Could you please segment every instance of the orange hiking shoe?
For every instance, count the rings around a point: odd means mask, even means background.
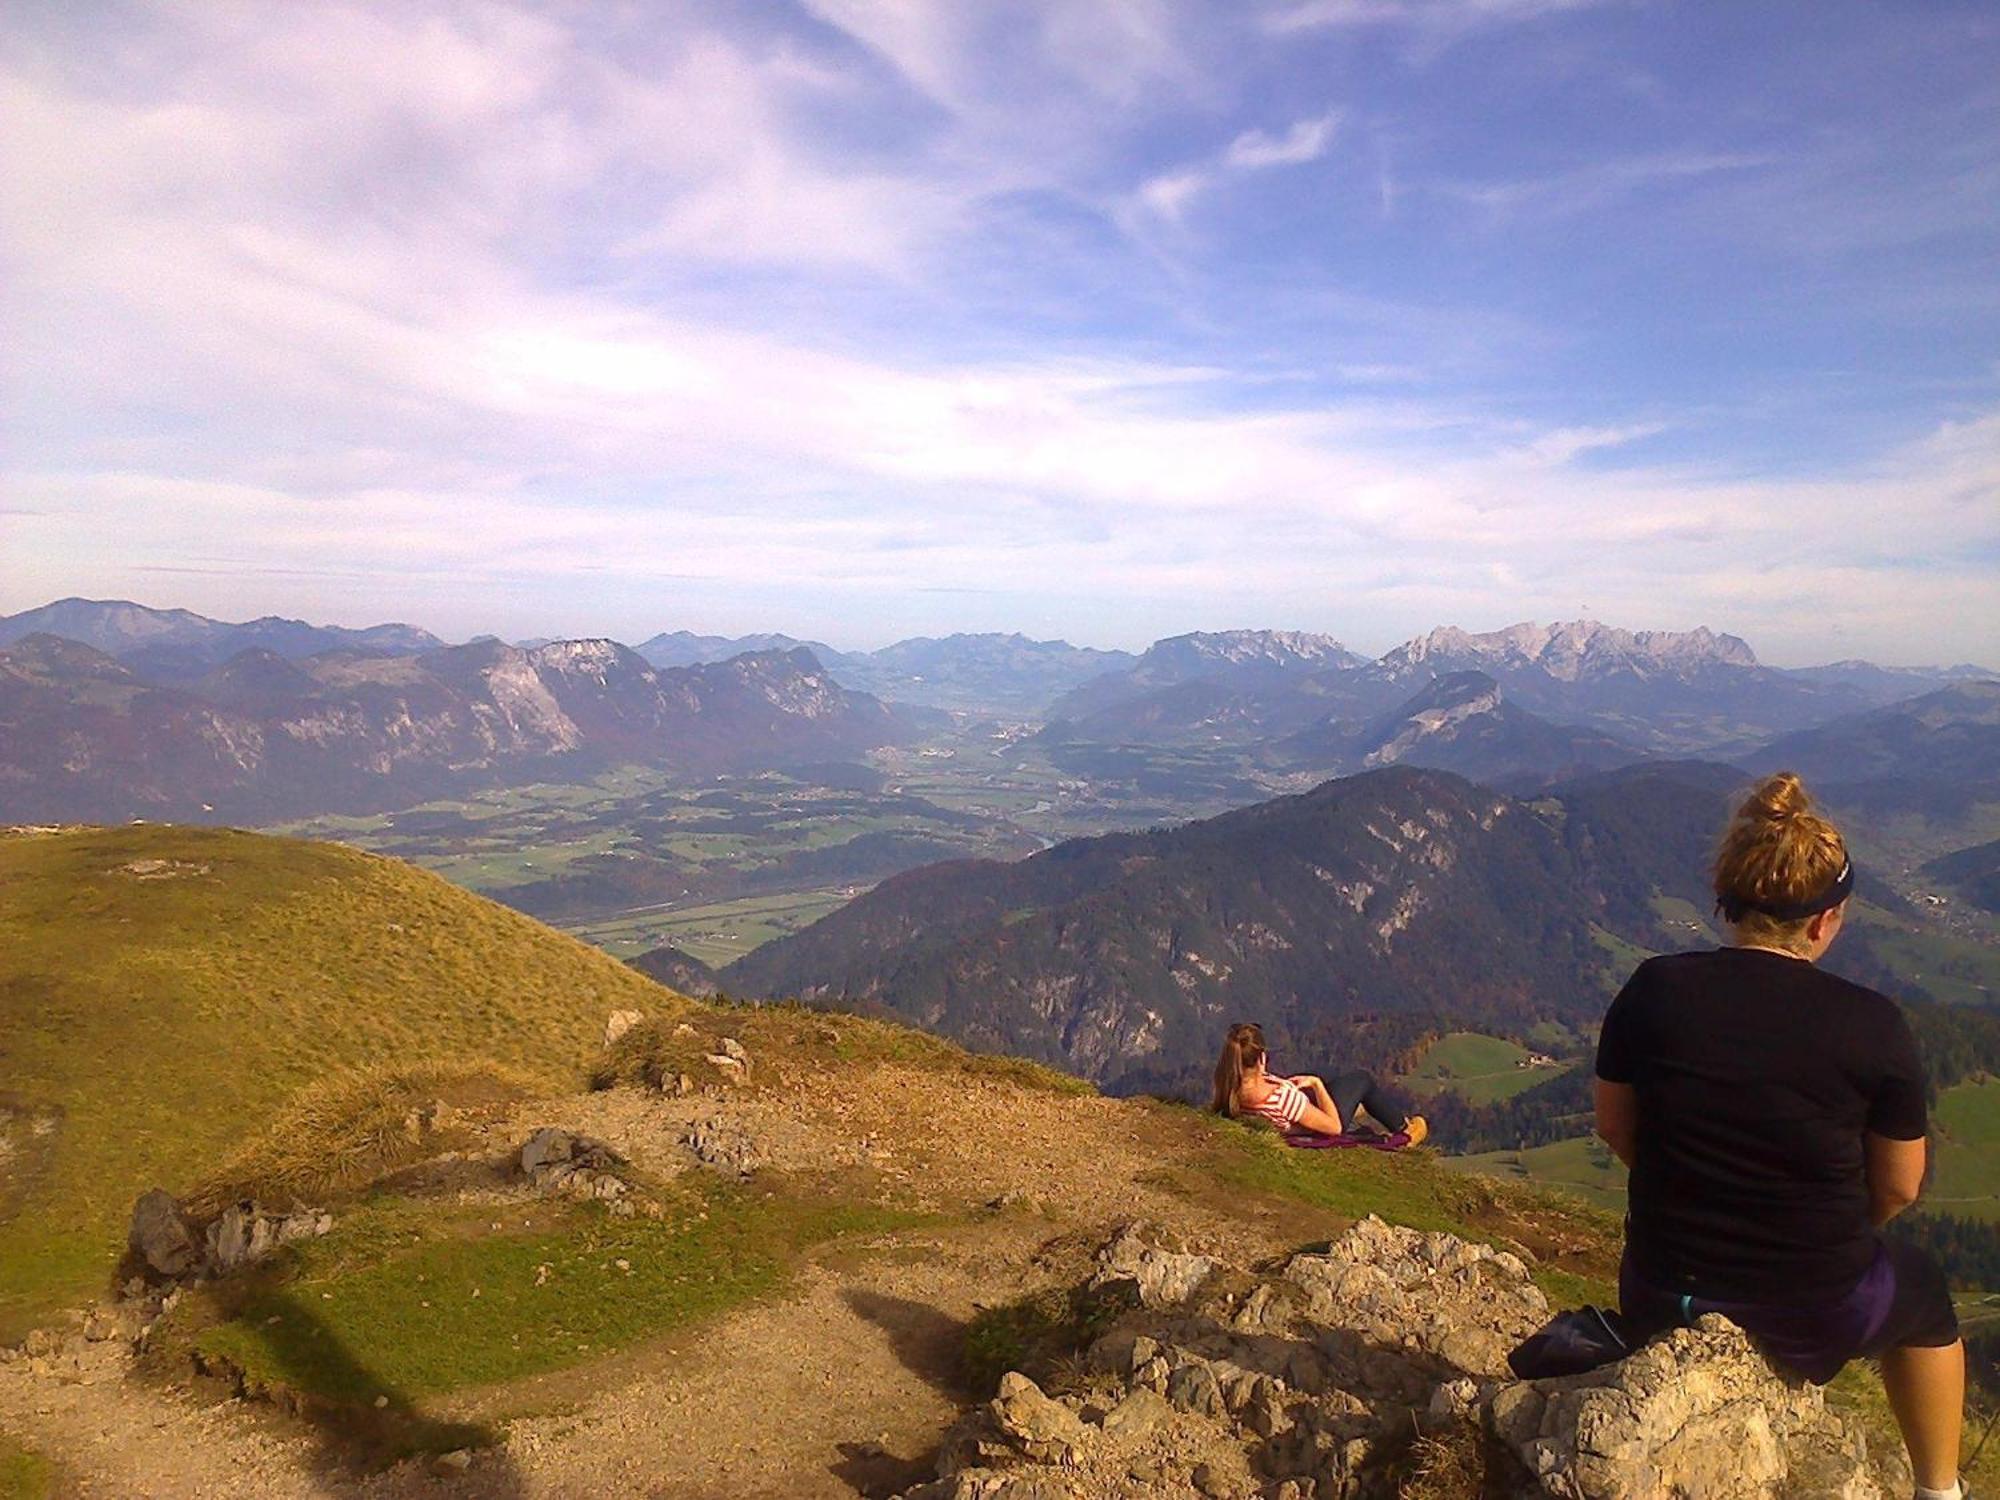
[[[1420,1115],[1408,1116],[1403,1130],[1409,1137],[1408,1144],[1411,1148],[1420,1145],[1428,1138],[1429,1128],[1426,1120]]]

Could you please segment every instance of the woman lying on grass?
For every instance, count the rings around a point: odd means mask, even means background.
[[[1358,1070],[1336,1076],[1331,1086],[1314,1075],[1278,1076],[1267,1071],[1268,1056],[1261,1027],[1251,1022],[1231,1026],[1216,1067],[1212,1110],[1231,1117],[1258,1116],[1268,1121],[1283,1134],[1337,1137],[1349,1132],[1363,1111],[1388,1135],[1407,1135],[1410,1146],[1427,1139],[1428,1127],[1422,1115],[1408,1115],[1378,1087],[1370,1074]]]

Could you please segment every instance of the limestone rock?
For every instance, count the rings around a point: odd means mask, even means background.
[[[642,1011],[625,1009],[611,1012],[607,1018],[603,1034],[603,1046],[608,1049],[635,1026],[645,1019]]]
[[[617,1202],[626,1196],[630,1186],[619,1173],[625,1164],[606,1144],[548,1126],[534,1131],[520,1149],[519,1160],[522,1171],[533,1185],[547,1193]]]
[[[158,1187],[140,1196],[135,1205],[127,1237],[131,1250],[156,1274],[170,1279],[190,1275],[202,1269],[206,1252],[195,1228],[176,1199]]]
[[[1397,1493],[1408,1475],[1410,1432],[1461,1437],[1477,1493],[1543,1500],[1778,1500],[1779,1496],[1875,1500],[1909,1489],[1897,1455],[1871,1463],[1863,1438],[1828,1410],[1818,1390],[1780,1379],[1737,1329],[1715,1318],[1657,1341],[1618,1365],[1570,1379],[1521,1384],[1505,1374],[1505,1350],[1547,1320],[1547,1306],[1520,1257],[1446,1235],[1421,1233],[1369,1219],[1355,1226],[1323,1254],[1299,1255],[1257,1274],[1157,1244],[1142,1227],[1128,1227],[1104,1247],[1095,1278],[1138,1281],[1143,1296],[1094,1342],[1081,1363],[1091,1397],[1052,1398],[1022,1374],[1006,1376],[999,1397],[956,1426],[940,1451],[938,1481],[909,1492],[904,1500],[986,1500],[1018,1494],[1272,1496],[1288,1500],[1365,1500]]]
[[[767,1161],[767,1153],[748,1128],[741,1123],[721,1116],[710,1116],[690,1123],[683,1135],[683,1143],[699,1162],[727,1176],[746,1179]]]
[[[1809,1493],[1858,1499],[1881,1494],[1868,1468],[1865,1441],[1828,1411],[1819,1388],[1781,1379],[1736,1326],[1711,1314],[1691,1329],[1677,1329],[1617,1364],[1579,1376],[1506,1387],[1489,1404],[1493,1429],[1538,1477],[1543,1494],[1570,1500],[1761,1500],[1799,1488],[1809,1474]]]
[[[1210,1257],[1169,1251],[1156,1244],[1147,1225],[1127,1225],[1099,1252],[1097,1281],[1130,1280],[1137,1284],[1140,1301],[1147,1308],[1185,1303],[1200,1287],[1216,1264]]]
[[[285,1214],[265,1212],[253,1200],[242,1200],[229,1206],[208,1228],[205,1238],[209,1271],[222,1276],[263,1259],[284,1244],[324,1234],[332,1228],[332,1215],[306,1208]]]

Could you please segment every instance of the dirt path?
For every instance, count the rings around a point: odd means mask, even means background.
[[[941,1225],[826,1250],[804,1268],[788,1295],[590,1365],[434,1404],[428,1414],[455,1420],[505,1420],[505,1440],[456,1477],[413,1464],[364,1480],[339,1473],[309,1429],[254,1402],[202,1407],[190,1393],[145,1388],[123,1378],[118,1345],[87,1345],[75,1379],[0,1366],[0,1426],[64,1465],[73,1495],[97,1497],[321,1496],[652,1497],[656,1500],[804,1500],[889,1494],[924,1477],[938,1438],[970,1398],[957,1382],[964,1327],[977,1308],[1077,1274],[1082,1256],[1120,1221],[1148,1217],[1196,1243],[1271,1253],[1314,1232],[1293,1207],[1192,1197],[1160,1185],[1162,1169],[1206,1154],[1206,1135],[1184,1112],[1041,1092],[969,1075],[942,1091],[936,1073],[885,1065],[841,1073],[806,1098],[774,1095],[676,1100],[628,1089],[537,1102],[501,1132],[547,1123],[599,1136],[649,1171],[685,1170],[681,1133],[694,1115],[724,1110],[763,1144],[775,1169],[868,1167],[897,1200],[938,1210]]]

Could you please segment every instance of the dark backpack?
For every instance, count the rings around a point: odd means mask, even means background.
[[[1590,1306],[1560,1313],[1509,1353],[1508,1365],[1519,1379],[1535,1379],[1580,1374],[1623,1359],[1632,1352],[1629,1330],[1618,1311]]]

